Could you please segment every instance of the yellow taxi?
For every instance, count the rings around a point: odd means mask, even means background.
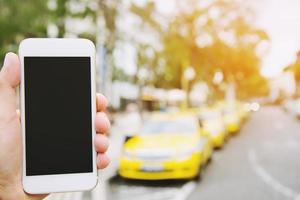
[[[156,114],[151,117],[144,124],[139,135],[133,137],[125,142],[123,152],[120,158],[119,174],[122,177],[130,179],[152,180],[175,179],[190,179],[198,177],[201,167],[210,159],[213,150],[208,138],[202,136],[200,128],[196,116],[181,114],[168,114]]]
[[[237,133],[240,128],[241,124],[241,119],[238,111],[236,107],[235,106],[227,105],[226,105],[223,110],[223,114],[225,126],[228,133],[232,134]]]
[[[249,116],[249,111],[250,113],[249,107],[249,103],[237,102],[237,111],[241,122],[245,122],[246,120]]]
[[[199,117],[199,121],[204,135],[206,135],[210,138],[212,143],[215,148],[219,148],[223,146],[225,142],[227,133],[225,125],[223,119],[222,114],[219,110],[210,108],[212,109],[205,109],[200,111]]]

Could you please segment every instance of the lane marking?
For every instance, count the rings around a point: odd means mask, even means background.
[[[117,199],[121,199],[125,198],[129,200],[133,200],[137,198],[139,199],[148,200],[161,200],[165,199],[174,200],[186,200],[195,188],[197,184],[195,181],[189,181],[184,184],[180,187],[168,187],[156,188],[144,186],[135,186],[123,185],[119,186],[119,187],[115,194]]]
[[[300,200],[300,194],[297,193],[290,188],[284,185],[277,180],[270,174],[259,164],[257,160],[257,156],[254,150],[252,149],[251,149],[248,154],[248,158],[253,169],[256,174],[269,186],[279,193],[291,199],[296,200]]]
[[[83,197],[82,192],[73,192],[69,193],[54,193],[48,196],[45,200],[70,200],[68,199],[73,200],[81,200]]]
[[[174,199],[172,200],[186,200],[188,196],[192,193],[196,186],[197,185],[195,181],[191,181],[186,183],[177,191],[177,194],[176,194]]]
[[[184,200],[190,194],[194,187],[192,186],[194,185],[189,182],[185,183],[185,184],[178,188],[171,187],[155,188],[144,186],[132,186],[124,185],[119,187],[117,193],[118,193],[117,197],[122,197],[126,196],[126,199],[137,199],[135,198],[146,200],[161,200],[165,199],[180,200]]]

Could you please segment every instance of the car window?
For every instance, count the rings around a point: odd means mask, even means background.
[[[174,133],[179,134],[194,134],[197,129],[196,121],[194,119],[190,118],[179,118],[181,119],[171,120],[151,120],[146,122],[142,128],[141,133],[142,134],[153,134],[166,133],[170,134]]]
[[[220,113],[212,111],[213,112],[204,112],[199,115],[199,119],[202,120],[206,121],[209,120],[213,120],[217,119],[221,117]]]

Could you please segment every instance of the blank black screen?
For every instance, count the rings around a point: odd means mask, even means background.
[[[25,130],[26,152],[26,175],[44,175],[92,172],[92,137],[91,106],[91,75],[90,57],[24,57],[25,99]]]

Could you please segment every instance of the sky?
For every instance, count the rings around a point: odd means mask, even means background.
[[[262,75],[270,78],[274,78],[279,76],[283,68],[295,61],[297,51],[300,50],[300,0],[239,0],[243,3],[250,5],[256,13],[256,19],[254,23],[257,26],[265,30],[268,34],[271,41],[267,52],[263,59],[261,71]],[[117,57],[123,57],[122,64],[127,72],[131,74],[135,73],[135,65],[134,48],[129,44],[123,44],[123,49]],[[166,16],[172,13],[176,9],[175,0],[152,0],[156,2],[158,11]],[[128,30],[128,26],[131,22],[131,18],[129,17],[126,22],[125,18],[122,19],[123,28]],[[143,4],[147,0],[127,0],[128,3],[132,1],[139,4]],[[144,38],[150,38],[148,34],[139,32],[139,35]],[[199,0],[204,2],[209,0]]]
[[[270,47],[267,54],[263,59],[262,74],[268,77],[274,77],[279,76],[282,69],[293,62],[294,62],[296,55],[297,51],[300,50],[300,0],[254,0],[253,5],[255,9],[257,14],[257,18],[256,22],[258,26],[262,28],[268,33],[271,40]]]

